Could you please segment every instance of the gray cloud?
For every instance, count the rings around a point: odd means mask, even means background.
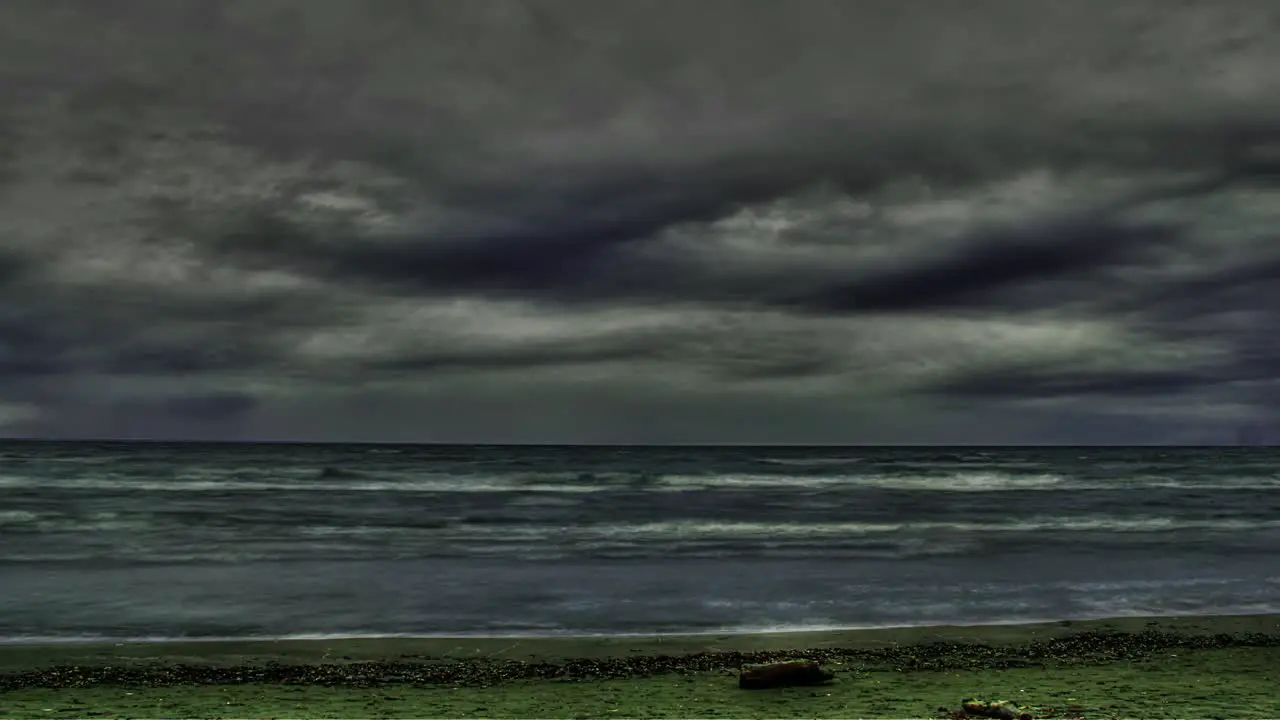
[[[0,422],[10,434],[491,441],[1063,442],[1228,438],[1236,424],[1278,418],[1276,326],[1280,158],[1279,8],[1272,2],[980,2],[924,8],[889,2],[705,0],[628,6],[566,0],[444,2],[384,0],[127,0],[78,3],[14,0],[0,11]]]
[[[832,312],[929,310],[961,306],[972,303],[1002,305],[1014,312],[1021,298],[1001,302],[995,297],[1000,291],[1038,282],[1081,276],[1102,268],[1143,262],[1146,249],[1176,241],[1177,228],[1166,226],[1125,227],[1113,222],[1089,219],[1042,227],[991,233],[949,255],[925,260],[858,281],[829,287],[800,298],[796,304],[809,309]]]
[[[885,268],[832,267],[722,268],[715,260],[660,243],[659,231],[699,220],[719,220],[752,202],[727,193],[714,202],[690,196],[669,207],[632,203],[638,210],[619,210],[600,198],[561,203],[567,207],[605,208],[557,212],[554,216],[521,221],[515,228],[488,228],[462,236],[411,236],[367,240],[341,235],[335,239],[269,212],[255,212],[210,245],[220,260],[270,267],[277,265],[327,278],[361,282],[427,296],[469,294],[527,298],[551,302],[605,302],[623,300],[773,304],[809,312],[910,311],[992,301],[991,294],[1033,282],[1085,275],[1096,270],[1154,262],[1152,251],[1178,243],[1181,227],[1171,222],[1124,222],[1119,213],[1145,201],[1194,196],[1253,176],[1236,172],[1140,195],[1061,218],[1024,220],[1009,227],[977,229],[924,256],[903,258]],[[796,294],[781,289],[799,283],[809,286]]]
[[[1027,396],[1045,398],[1097,395],[1121,398],[1168,395],[1209,384],[1213,379],[1190,371],[1135,371],[1083,372],[1068,368],[1038,368],[1023,370],[1006,368],[996,371],[970,374],[933,387],[935,392],[962,398],[1000,397],[1023,398]]]

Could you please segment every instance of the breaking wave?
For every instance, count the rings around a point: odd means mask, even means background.
[[[1151,489],[1196,490],[1280,490],[1280,473],[1259,471],[1224,476],[1135,474],[1110,477],[1080,476],[1060,472],[958,471],[885,472],[850,472],[842,466],[851,459],[796,459],[777,459],[780,467],[792,466],[796,473],[728,473],[531,471],[525,472],[445,472],[409,467],[356,469],[339,466],[267,468],[187,468],[167,476],[94,471],[51,475],[0,474],[0,489],[11,490],[175,493],[282,492],[506,493],[556,493],[736,491],[775,490],[856,492],[877,490],[938,493],[1051,492]],[[825,468],[831,472],[801,472]]]

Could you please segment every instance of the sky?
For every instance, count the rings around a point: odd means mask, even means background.
[[[0,434],[8,437],[428,442],[989,444],[1208,443],[1231,441],[1240,427],[1280,421],[1280,6],[1275,0],[788,0],[5,0],[0,12]]]

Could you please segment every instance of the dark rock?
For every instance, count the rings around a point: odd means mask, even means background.
[[[818,662],[813,660],[789,660],[755,665],[746,665],[741,668],[739,675],[739,689],[766,689],[793,686],[807,686],[825,683],[834,678],[834,673],[823,670]]]

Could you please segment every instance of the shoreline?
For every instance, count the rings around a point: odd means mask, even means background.
[[[581,632],[545,633],[529,632],[497,633],[483,632],[461,633],[305,633],[277,636],[262,635],[179,637],[162,636],[94,637],[31,636],[0,638],[0,649],[11,647],[102,647],[126,645],[143,645],[235,643],[308,643],[362,641],[562,641],[688,639],[714,637],[819,635],[922,630],[953,630],[1013,626],[1084,626],[1088,624],[1143,620],[1152,621],[1240,618],[1264,616],[1280,618],[1280,609],[1235,612],[1104,615],[1058,619],[1037,618],[966,622],[832,626],[726,628],[711,630],[667,632]]]
[[[720,668],[745,659],[804,654],[849,659],[882,660],[893,666],[895,657],[961,659],[979,649],[985,655],[1016,655],[1035,645],[1031,654],[1061,653],[1077,639],[1088,636],[1093,648],[1106,657],[1131,655],[1137,638],[1143,648],[1180,647],[1280,646],[1280,613],[1261,614],[1185,616],[1137,616],[1078,621],[926,626],[829,631],[616,636],[465,637],[219,640],[184,640],[153,642],[13,644],[0,645],[0,678],[40,674],[47,669],[74,667],[89,672],[102,669],[146,673],[149,669],[184,667],[195,673],[241,670],[251,672],[264,667],[284,668],[378,666],[538,665],[548,666],[611,662],[650,664],[656,658],[669,665],[715,665]]]
[[[1158,612],[1154,614],[1102,615],[1077,616],[1073,618],[1041,618],[998,620],[981,620],[970,623],[934,623],[862,625],[747,626],[709,630],[685,630],[681,632],[591,633],[567,632],[555,633],[302,633],[287,635],[213,635],[209,637],[166,637],[162,635],[139,635],[135,637],[62,637],[58,635],[0,638],[0,647],[19,646],[55,646],[59,644],[76,644],[80,646],[107,646],[111,644],[150,644],[218,642],[321,642],[344,641],[388,641],[393,638],[408,641],[438,641],[442,639],[460,639],[467,641],[535,639],[539,641],[551,641],[555,639],[628,638],[698,638],[710,635],[771,635],[837,633],[862,633],[898,630],[945,628],[991,628],[1008,625],[1042,625],[1104,623],[1129,620],[1183,620],[1235,618],[1255,618],[1259,616],[1272,616],[1280,620],[1280,609],[1252,610],[1229,610],[1218,612]]]
[[[196,718],[362,717],[391,718],[664,717],[953,718],[962,698],[1013,699],[1032,708],[1034,718],[1280,718],[1273,678],[1280,663],[1280,614],[1120,618],[1044,623],[704,636],[487,639],[470,638],[318,640],[0,646],[0,706],[11,717]],[[837,674],[834,683],[822,687],[743,692],[735,679],[741,664],[798,657],[814,658]]]

